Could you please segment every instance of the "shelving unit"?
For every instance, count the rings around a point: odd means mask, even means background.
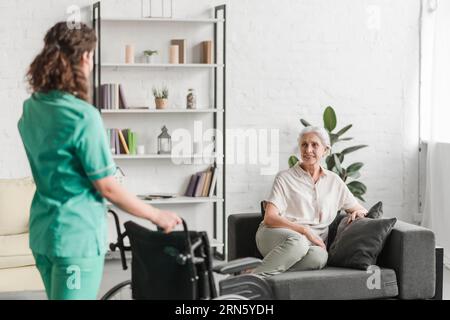
[[[102,21],[105,22],[143,22],[147,23],[156,22],[166,22],[171,23],[175,22],[186,23],[222,23],[226,21],[223,19],[216,18],[206,19],[201,19],[179,18],[131,18],[109,17],[107,18],[103,18]]]
[[[140,159],[170,159],[174,160],[179,159],[214,159],[218,158],[218,156],[207,156],[199,155],[179,156],[165,155],[153,154],[149,154],[147,155],[113,155],[114,160],[115,159],[121,160]]]
[[[102,68],[136,68],[222,68],[225,66],[221,64],[204,64],[198,63],[180,64],[158,63],[160,64],[154,63],[149,64],[147,63],[135,63],[131,64],[119,63],[102,63]]]
[[[145,72],[173,70],[205,70],[213,73],[213,105],[192,110],[184,109],[163,109],[163,110],[136,108],[113,110],[99,110],[104,117],[139,116],[142,122],[143,117],[150,117],[157,114],[164,115],[190,115],[194,116],[208,115],[212,116],[213,129],[220,129],[225,133],[226,123],[226,10],[226,5],[214,7],[214,18],[133,18],[101,17],[101,5],[99,1],[93,5],[93,24],[96,30],[98,38],[98,45],[94,57],[93,87],[94,103],[98,107],[99,89],[102,83],[102,70],[130,72],[134,71]],[[111,58],[108,62],[102,61],[102,29],[118,25],[122,26],[130,23],[158,25],[161,29],[161,25],[178,23],[195,25],[212,24],[214,41],[214,63],[210,64],[194,63],[179,64],[157,63],[136,63],[130,64],[120,63]],[[226,206],[225,171],[226,166],[225,157],[226,135],[222,133],[222,150],[215,150],[221,156],[215,155],[208,157],[201,155],[194,155],[173,157],[169,155],[148,154],[142,155],[114,155],[113,158],[117,161],[145,161],[177,159],[208,159],[213,167],[221,169],[221,191],[218,195],[219,185],[215,190],[214,197],[190,197],[178,196],[174,198],[144,201],[148,204],[161,206],[172,205],[192,206],[204,204],[211,204],[213,208],[213,230],[210,242],[217,258],[224,259],[226,250],[225,241]],[[223,49],[220,63],[218,63],[218,47],[219,43]],[[218,239],[219,222],[222,228],[221,239]],[[224,26],[219,37],[218,25]]]
[[[224,202],[224,199],[216,197],[198,197],[196,198],[180,196],[175,198],[166,199],[146,200],[142,200],[143,202],[154,205],[155,204],[161,205],[180,204],[191,204],[210,203]],[[107,204],[112,206],[112,204],[108,202]]]
[[[187,114],[191,113],[195,114],[202,113],[222,113],[225,111],[221,109],[210,109],[205,108],[203,109],[190,110],[186,109],[165,109],[161,110],[153,109],[130,109],[108,110],[101,110],[102,115],[103,114],[154,114],[187,113]]]

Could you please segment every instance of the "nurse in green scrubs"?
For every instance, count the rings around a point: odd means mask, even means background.
[[[36,192],[32,201],[30,217],[30,245],[45,286],[48,299],[96,299],[102,277],[107,234],[105,197],[118,207],[131,214],[149,220],[169,233],[182,220],[173,212],[160,210],[144,203],[122,188],[113,177],[116,169],[99,112],[89,102],[89,77],[93,67],[93,53],[96,43],[96,35],[92,29],[83,24],[78,28],[70,28],[64,21],[52,27],[46,35],[44,48],[31,64],[27,76],[32,92],[31,97],[24,102],[22,116],[19,121],[18,126],[36,185]]]

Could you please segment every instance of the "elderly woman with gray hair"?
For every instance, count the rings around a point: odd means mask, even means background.
[[[324,128],[316,127],[306,127],[300,134],[298,139],[301,159],[296,165],[289,169],[281,172],[276,176],[270,196],[266,200],[266,207],[264,220],[260,225],[256,234],[256,243],[259,250],[264,257],[262,264],[252,271],[263,276],[268,276],[288,271],[312,270],[323,268],[326,264],[328,256],[325,243],[327,239],[329,225],[333,222],[339,210],[344,209],[351,217],[350,222],[367,214],[367,210],[359,204],[346,185],[338,175],[324,168],[320,164],[323,157],[330,151],[331,147],[328,133]]]

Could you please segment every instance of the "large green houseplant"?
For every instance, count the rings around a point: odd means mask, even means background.
[[[353,139],[349,137],[342,137],[352,126],[351,124],[344,127],[336,132],[332,132],[336,129],[337,123],[337,119],[335,111],[332,107],[328,106],[323,113],[323,117],[324,127],[327,131],[330,137],[331,147],[330,153],[326,159],[326,163],[327,169],[332,171],[339,175],[344,182],[346,182],[347,186],[354,196],[363,201],[365,201],[363,197],[367,190],[367,188],[364,184],[357,180],[360,176],[359,170],[363,167],[363,163],[359,162],[354,163],[345,168],[342,164],[346,155],[368,146],[366,145],[358,145],[346,148],[339,152],[333,152],[333,146],[337,143],[343,141],[349,141]],[[292,167],[300,160],[293,154],[289,159],[289,166]],[[312,125],[304,119],[300,119],[301,124],[306,127]],[[352,182],[347,183],[348,178],[352,179]]]

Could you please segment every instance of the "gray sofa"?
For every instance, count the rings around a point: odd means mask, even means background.
[[[302,299],[384,299],[388,298],[401,299],[423,299],[442,298],[442,272],[442,268],[437,267],[434,233],[427,229],[401,221],[397,221],[377,261],[378,270],[371,272],[347,268],[327,267],[321,270],[288,272],[273,276],[267,279],[275,299],[291,300]],[[237,214],[228,216],[228,260],[246,257],[253,257],[262,258],[255,244],[255,234],[262,217],[261,213],[251,213],[249,214]],[[372,281],[376,276],[374,272],[379,273],[381,281],[377,282]]]

